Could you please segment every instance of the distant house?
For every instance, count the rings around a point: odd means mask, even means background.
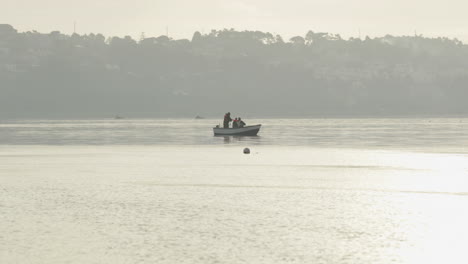
[[[166,44],[170,42],[170,38],[167,37],[167,36],[161,35],[163,36],[156,37],[146,38],[140,41],[140,44],[146,45],[161,44]]]
[[[120,66],[116,64],[106,64],[105,67],[108,71],[120,71]]]
[[[22,72],[17,68],[19,67],[15,64],[5,64],[4,67],[5,70],[9,72]]]

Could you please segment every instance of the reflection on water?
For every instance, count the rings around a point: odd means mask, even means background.
[[[398,150],[374,150],[301,147],[253,146],[251,155],[242,155],[242,146],[225,148],[222,141],[227,140],[235,146],[237,138],[216,137],[220,146],[163,146],[159,145],[141,146],[0,146],[0,259],[2,263],[52,263],[275,263],[357,263],[361,264],[468,263],[466,248],[468,241],[467,214],[468,194],[468,154],[410,152]],[[263,137],[248,140],[263,140]]]
[[[421,148],[428,149],[449,148],[453,151],[465,152],[465,147],[468,143],[468,119],[445,118],[435,119],[368,119],[274,119],[252,120],[263,125],[258,137],[213,137],[212,127],[220,120],[166,119],[83,120],[30,120],[4,121],[0,123],[0,144],[21,145],[35,144],[70,145],[217,145],[222,144],[247,145],[266,145],[277,146],[281,145],[298,146],[332,147],[391,148]]]
[[[258,136],[213,136],[216,137],[222,137],[225,144],[230,144],[235,143],[240,144],[247,143],[255,145],[257,145],[261,144],[261,137],[257,135]]]
[[[468,223],[468,158],[464,147],[468,145],[468,119],[276,119],[254,120],[263,125],[258,136],[238,137],[214,136],[212,129],[217,120],[126,120],[61,120],[11,121],[0,123],[0,259],[5,263],[29,263],[33,259],[38,263],[363,263],[467,263]],[[245,145],[252,150],[250,155],[241,154]]]

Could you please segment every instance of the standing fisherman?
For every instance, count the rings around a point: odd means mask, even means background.
[[[225,128],[229,128],[229,122],[233,121],[232,120],[230,116],[230,112],[229,112],[225,114],[223,123],[223,127]]]

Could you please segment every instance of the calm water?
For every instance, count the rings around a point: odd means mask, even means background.
[[[343,119],[279,120],[251,120],[264,125],[258,137],[226,138],[213,136],[210,128],[220,122],[216,120],[29,120],[0,122],[0,263],[468,263],[468,179],[468,119]],[[241,154],[243,147],[251,147],[252,155]]]
[[[433,149],[440,150],[465,151],[468,143],[468,119],[370,119],[278,119],[252,120],[251,125],[259,123],[264,124],[258,137],[225,138],[221,137],[213,137],[211,128],[220,122],[220,120],[154,119],[112,120],[20,120],[0,121],[0,144],[5,145],[211,145],[218,146],[224,143],[242,145],[299,146],[326,147],[393,148]]]

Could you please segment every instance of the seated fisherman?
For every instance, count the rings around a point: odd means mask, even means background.
[[[238,126],[240,128],[241,128],[245,126],[246,124],[244,121],[243,122],[239,116],[237,120]]]
[[[238,118],[237,117],[233,120],[232,124],[232,128],[238,128]]]

